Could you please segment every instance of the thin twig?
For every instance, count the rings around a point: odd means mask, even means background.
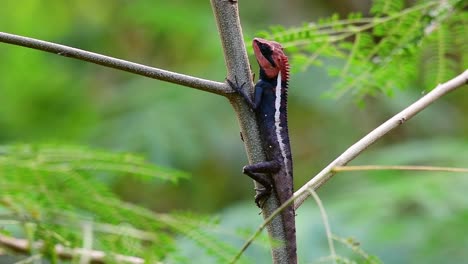
[[[144,259],[132,256],[128,256],[117,254],[110,254],[100,251],[95,250],[77,249],[69,248],[58,245],[55,248],[55,252],[59,258],[64,259],[72,259],[76,257],[85,255],[88,257],[89,263],[94,263],[101,264],[106,263],[106,260],[112,259],[119,263],[138,264],[144,264]],[[29,253],[31,248],[27,240],[5,236],[0,233],[0,245],[14,251],[22,253]],[[45,243],[37,242],[32,246],[40,251],[43,247]]]
[[[281,212],[281,210],[277,210],[272,214],[264,220],[264,221],[259,227],[256,231],[244,244],[239,251],[230,262],[231,264],[235,263],[239,260],[242,255],[253,242],[261,233],[266,226]]]
[[[199,78],[156,68],[103,55],[87,51],[58,44],[8,33],[0,32],[0,42],[11,44],[44,51],[93,63],[108,67],[125,71],[151,78],[169,82],[209,92],[217,94],[224,94],[232,92],[232,90],[227,84]]]
[[[253,242],[257,237],[270,222],[285,208],[294,201],[290,199],[287,203],[283,204],[275,211],[268,217],[265,220],[259,227],[254,234],[250,237],[248,239],[241,248],[230,263],[235,263],[242,255]],[[332,257],[333,257],[333,261],[336,261],[336,253],[333,245],[331,229],[328,223],[328,219],[327,215],[318,195],[315,195],[318,197],[314,197],[317,204],[320,209],[325,228]],[[309,189],[309,192],[316,192],[312,189]]]
[[[363,258],[367,261],[369,261],[371,260],[369,255],[360,247],[360,243],[352,238],[344,238],[336,236],[331,237],[336,241],[341,243],[349,248],[354,252]],[[368,262],[371,263],[375,263],[373,262]]]
[[[295,208],[298,208],[309,196],[308,189],[311,188],[315,190],[322,186],[326,182],[334,175],[333,168],[339,166],[343,166],[352,160],[376,141],[391,131],[404,123],[410,119],[415,115],[446,94],[468,83],[468,70],[465,70],[463,73],[445,83],[439,85],[430,92],[402,111],[391,118],[368,134],[356,143],[350,147],[337,158],[297,191],[295,193],[291,200],[296,200],[295,204]],[[279,209],[283,207],[282,205]]]
[[[316,30],[317,35],[325,35],[327,36],[337,32],[339,33],[360,32],[370,29],[368,26],[371,25],[371,28],[377,25],[385,23],[389,21],[394,20],[409,14],[431,8],[440,3],[437,1],[432,1],[422,4],[418,5],[405,9],[400,12],[390,15],[383,17],[368,17],[349,19],[345,19],[333,21],[326,23],[320,24],[314,23],[310,23],[303,27],[298,28],[294,28],[285,32],[277,32],[272,36],[279,38],[284,38],[289,36],[293,34],[297,34],[303,32],[305,27],[311,30]],[[339,28],[341,27],[346,27],[343,29]],[[364,28],[359,25],[365,26]]]
[[[239,251],[230,263],[235,263],[242,255],[253,242],[256,238],[270,222],[273,219],[281,212],[281,208],[284,207],[284,208],[289,204],[284,204],[277,210],[267,218],[265,220],[259,227],[253,235],[247,240]],[[317,194],[312,194],[318,206],[321,213],[327,236],[330,250],[333,261],[336,262],[336,252],[333,243],[331,230],[326,212],[320,199]],[[314,193],[316,192],[312,189],[309,189],[309,192]],[[291,204],[294,201],[290,201]]]
[[[318,43],[325,42],[334,43],[371,29],[377,26],[402,17],[412,13],[431,8],[439,3],[436,1],[432,1],[405,9],[400,12],[385,17],[367,18],[362,18],[350,20],[349,19],[334,21],[324,24],[316,24],[312,23],[307,26],[312,34],[307,39],[301,38],[295,41],[288,41],[283,48],[303,46],[313,43]],[[275,39],[287,38],[289,36],[297,34],[304,31],[304,27],[298,28],[283,32],[271,34]],[[335,26],[344,26],[345,28],[336,30]]]
[[[330,252],[330,256],[332,259],[333,263],[337,263],[336,261],[337,257],[334,245],[332,231],[331,233],[331,229],[326,211],[322,203],[320,198],[316,192],[312,189],[308,189],[308,190],[310,194],[314,199],[318,207],[319,207],[320,213],[322,217],[322,221],[324,225],[325,230],[329,246]]]
[[[358,166],[337,166],[332,168],[332,172],[336,172],[357,171],[364,171],[385,170],[389,170],[412,171],[427,171],[448,172],[460,172],[464,173],[468,172],[468,168],[443,167],[427,166],[403,166],[397,165],[399,166],[379,165],[362,165]]]

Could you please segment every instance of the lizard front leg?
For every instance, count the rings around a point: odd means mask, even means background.
[[[256,189],[255,202],[261,209],[265,200],[271,193],[273,181],[269,174],[276,173],[280,169],[280,165],[275,161],[266,161],[250,165],[244,166],[243,173],[247,175],[253,179],[261,184],[264,187],[260,189]],[[239,84],[236,75],[235,78],[235,83],[228,79],[226,79],[227,83],[231,86],[231,88],[243,97],[249,106],[255,112],[261,103],[263,90],[263,89],[270,84],[264,82],[260,82],[256,84],[253,100],[243,87],[246,83]],[[242,132],[241,134],[241,140],[242,138]]]
[[[264,188],[260,189],[256,189],[257,193],[255,197],[255,202],[258,207],[262,208],[264,201],[271,193],[273,186],[273,181],[269,174],[275,173],[279,171],[280,165],[275,161],[265,161],[262,162],[244,166],[243,173],[247,175],[253,179],[261,184]]]
[[[255,92],[253,98],[249,95],[247,91],[243,88],[246,83],[245,82],[241,84],[238,83],[237,76],[235,76],[235,83],[228,79],[226,79],[227,82],[233,90],[242,96],[251,109],[255,111],[259,105],[261,99],[262,87],[255,87]]]

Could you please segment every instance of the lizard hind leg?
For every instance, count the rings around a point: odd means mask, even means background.
[[[280,165],[275,161],[267,161],[244,166],[243,173],[247,175],[259,183],[264,187],[256,189],[255,203],[256,203],[258,207],[262,208],[265,200],[270,196],[273,185],[273,180],[269,174],[275,173],[280,169]]]

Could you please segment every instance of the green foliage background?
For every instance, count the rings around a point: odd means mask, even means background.
[[[239,172],[246,160],[234,115],[227,101],[216,96],[49,54],[0,43],[0,144],[7,146],[0,150],[0,196],[7,219],[14,212],[14,220],[33,222],[32,227],[20,229],[0,223],[4,232],[33,239],[39,237],[80,246],[83,231],[78,224],[62,225],[78,220],[92,221],[97,229],[95,248],[175,263],[197,259],[204,263],[225,261],[261,221],[252,201],[252,182]],[[430,9],[447,13],[447,20],[428,37],[411,33],[434,21],[420,14],[396,20],[390,27],[361,32],[338,46],[326,45],[330,40],[318,41],[317,34],[331,28],[348,32],[354,28],[336,26],[338,16],[318,21],[337,12],[344,18],[351,12],[369,12],[370,6],[346,1],[285,2],[281,1],[244,1],[239,4],[246,41],[256,36],[256,32],[281,41],[288,49],[294,69],[290,86],[289,121],[294,158],[296,186],[300,186],[342,151],[366,133],[433,87],[467,68],[466,13],[436,8],[437,4],[426,3]],[[225,78],[225,66],[209,1],[68,1],[50,0],[46,5],[36,0],[6,1],[0,10],[0,31],[38,38],[175,71],[220,81]],[[340,173],[320,191],[335,235],[342,237],[354,237],[365,251],[387,263],[423,263],[460,262],[466,259],[468,199],[465,192],[468,182],[465,174],[410,172]],[[422,165],[466,167],[468,163],[468,97],[464,88],[447,96],[368,150],[353,164]],[[317,207],[307,204],[298,211],[298,240],[300,260],[311,261],[329,254]],[[248,260],[269,260],[269,248],[261,241],[247,251]],[[389,48],[377,50],[380,57],[392,53],[395,42],[403,45],[385,67],[375,62],[377,52],[367,48],[377,44]],[[47,172],[34,170],[51,164],[43,160],[45,149],[67,154],[67,159],[55,160]],[[395,3],[372,10],[374,15],[393,15],[404,6],[401,1],[378,1]],[[150,243],[142,245],[139,237],[126,235],[133,229],[149,232]],[[361,263],[363,259],[344,246],[338,248],[339,254]],[[114,236],[102,231],[104,224],[112,225],[111,230],[132,227]],[[150,163],[138,157],[127,160],[122,152],[133,152],[147,157]],[[188,172],[192,177],[181,177],[176,185],[170,182],[180,171]],[[96,169],[96,163],[82,160],[87,154],[106,165]],[[215,227],[212,218],[183,212],[218,215],[219,224]],[[81,187],[69,173],[79,174],[87,182]],[[382,43],[376,42],[385,32],[392,36]],[[102,199],[97,199],[86,186],[92,186]],[[48,229],[69,235],[60,239]],[[133,167],[118,166],[136,161]],[[55,200],[62,192],[64,201]],[[77,145],[93,146],[91,150]],[[282,27],[268,28],[279,23]],[[48,203],[51,210],[43,210]],[[307,45],[296,45],[295,40]],[[122,213],[113,215],[114,209]]]

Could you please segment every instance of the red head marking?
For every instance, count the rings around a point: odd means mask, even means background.
[[[253,43],[253,47],[255,55],[260,67],[263,69],[265,73],[268,78],[275,78],[281,70],[283,80],[287,80],[289,68],[288,59],[284,53],[281,44],[274,41],[270,41],[259,38],[254,38]]]

